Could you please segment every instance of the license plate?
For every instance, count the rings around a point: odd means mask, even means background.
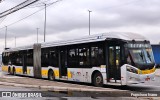
[[[151,78],[146,78],[145,81],[149,81],[150,79]]]

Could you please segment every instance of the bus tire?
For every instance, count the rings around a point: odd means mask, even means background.
[[[102,87],[103,85],[103,78],[100,72],[96,72],[93,77],[93,82],[94,86],[98,87]]]
[[[8,70],[8,74],[11,74],[11,68],[9,66]]]
[[[15,67],[13,67],[13,69],[12,74],[15,75],[16,75]]]
[[[54,81],[55,79],[54,73],[53,70],[49,70],[48,74],[48,78],[50,81]]]

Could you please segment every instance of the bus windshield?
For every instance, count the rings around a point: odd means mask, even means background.
[[[154,63],[153,54],[152,53],[152,49],[150,48],[146,48],[148,49],[133,49],[129,50],[129,51],[134,62],[134,63],[143,64],[147,64]]]

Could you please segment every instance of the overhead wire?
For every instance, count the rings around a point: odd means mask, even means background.
[[[10,26],[11,26],[27,18],[39,12],[44,9],[45,9],[45,7],[41,9],[25,17],[19,20],[12,23],[8,25],[6,25],[7,27]],[[46,6],[47,7],[48,7],[58,2],[62,1],[64,0],[58,0],[54,2],[53,2]],[[5,27],[1,27],[0,29],[6,28]]]
[[[25,9],[31,8],[35,8],[44,6],[44,4],[46,4],[48,5],[49,4],[51,3],[49,3],[47,4],[47,2],[51,1],[52,0],[47,0],[42,2],[36,3],[26,7]]]
[[[23,2],[7,10],[0,13],[0,18],[4,17],[5,16],[15,12],[23,8],[36,2],[40,0],[27,0]]]
[[[6,26],[11,26],[29,17],[35,14],[44,9],[45,9],[45,7],[41,9],[23,18],[8,25]],[[111,7],[107,7],[107,9],[112,8],[124,6],[135,2],[140,0],[133,0],[135,1],[131,1],[120,5],[116,5]],[[63,0],[57,0],[57,1],[47,4],[47,6],[46,7],[52,6],[51,5],[61,1]],[[1,29],[5,28],[6,27],[1,27],[3,28],[0,28]],[[50,0],[47,0],[43,2],[49,1]],[[42,2],[41,1],[41,3],[42,3]],[[40,3],[39,2],[39,4],[40,4]],[[44,7],[44,4],[43,5]]]
[[[5,0],[0,0],[0,3],[4,1]]]
[[[6,16],[4,17],[3,18],[0,22],[0,26],[1,24],[7,17],[8,16]]]

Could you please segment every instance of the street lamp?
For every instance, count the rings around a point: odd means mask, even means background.
[[[6,27],[5,34],[5,50],[7,47],[7,26],[4,27]]]
[[[90,34],[90,13],[93,11],[88,10],[89,14],[89,36]]]
[[[38,32],[39,28],[37,28],[37,44],[38,42]]]
[[[15,37],[15,48],[16,46],[16,35]]]
[[[46,4],[44,4],[45,6],[45,15],[44,28],[44,43],[46,39]]]

